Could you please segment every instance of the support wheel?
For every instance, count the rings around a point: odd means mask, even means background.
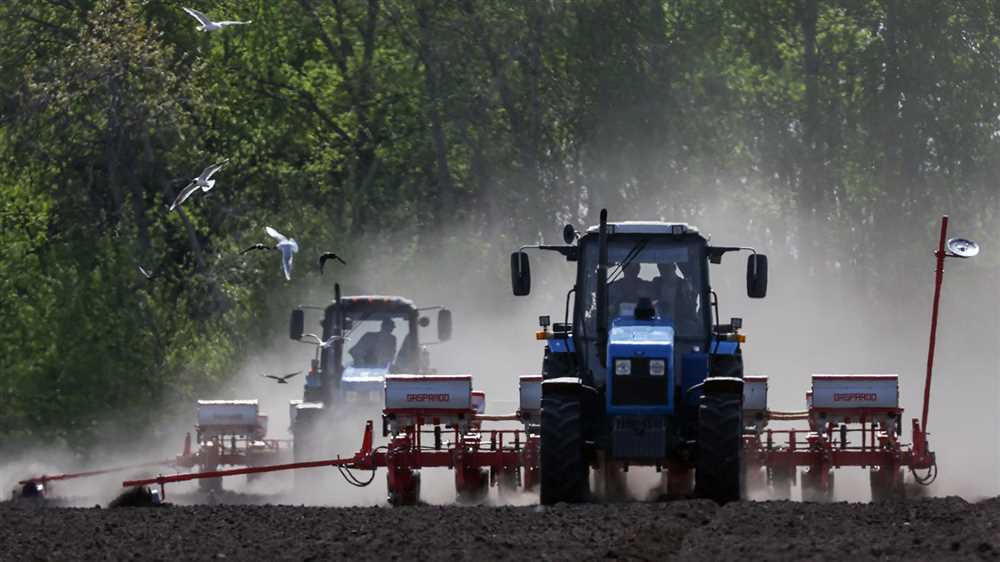
[[[561,502],[583,502],[589,498],[589,468],[584,455],[584,442],[582,432],[581,405],[579,397],[555,394],[543,397],[542,406],[540,457],[540,500],[543,505],[549,505]]]
[[[320,441],[319,436],[319,412],[312,410],[303,410],[298,412],[292,431],[294,437],[292,448],[294,462],[302,462],[322,458],[319,448]],[[302,498],[306,498],[322,485],[321,474],[315,470],[306,469],[293,471],[295,493]]]
[[[802,501],[809,502],[829,503],[833,500],[834,494],[834,482],[835,484],[834,472],[828,469],[815,467],[810,467],[807,471],[803,472],[801,479]]]
[[[24,499],[39,499],[43,498],[43,493],[44,487],[41,487],[34,482],[26,482],[21,488],[20,497]]]
[[[791,490],[793,478],[793,470],[783,466],[777,466],[772,468],[768,468],[770,484],[770,494],[772,499],[777,500],[789,500],[791,497]]]
[[[420,472],[407,469],[398,471],[394,476],[387,475],[388,501],[389,504],[396,507],[403,506],[413,506],[419,503],[421,483]]]
[[[499,500],[505,500],[515,496],[519,491],[520,474],[516,467],[505,467],[498,470],[495,476]]]
[[[696,467],[696,494],[700,497],[711,499],[721,504],[733,501],[738,501],[744,496],[745,476],[743,459],[742,424],[742,392],[723,392],[715,393],[707,391],[703,398],[699,409],[698,430],[698,455]]]
[[[222,477],[218,477],[216,478],[203,478],[198,480],[198,487],[201,492],[208,493],[221,492],[223,488]],[[214,464],[205,464],[200,467],[200,472],[213,472],[219,469],[218,465]]]
[[[876,502],[897,499],[901,499],[905,497],[905,491],[902,472],[899,468],[885,467],[880,467],[878,470],[872,469],[869,473],[872,501]]]

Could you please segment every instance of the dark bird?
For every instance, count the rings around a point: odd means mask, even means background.
[[[319,264],[321,275],[323,274],[325,264],[327,260],[332,259],[338,261],[342,264],[346,265],[346,262],[340,257],[336,254],[332,252],[327,252],[322,254],[319,258]]]
[[[240,255],[243,255],[249,252],[256,250],[277,250],[277,248],[273,246],[266,245],[262,243],[258,243],[240,251]]]
[[[300,374],[301,370],[281,376],[273,375],[261,375],[262,377],[271,379],[275,380],[279,384],[287,384],[287,380]]]

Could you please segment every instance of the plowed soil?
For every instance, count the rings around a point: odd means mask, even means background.
[[[423,506],[408,508],[332,508],[262,505],[206,505],[147,508],[67,508],[20,502],[0,504],[0,560],[333,560],[529,559],[582,560],[615,558],[645,560],[865,560],[996,559],[1000,554],[1000,499],[971,503],[958,498],[931,498],[903,502],[811,504],[794,502],[747,502],[719,507],[707,501],[508,507]]]

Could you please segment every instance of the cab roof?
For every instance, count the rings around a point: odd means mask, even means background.
[[[415,311],[416,307],[413,301],[404,297],[379,295],[358,295],[354,296],[341,297],[340,302],[334,301],[329,306],[356,310],[365,309],[388,312],[402,310]]]
[[[608,223],[608,230],[609,234],[698,234],[699,230],[697,227],[688,223],[680,222],[642,221],[624,221],[622,222]],[[587,228],[587,233],[597,233],[600,228],[596,225]],[[680,232],[675,231],[680,228]]]

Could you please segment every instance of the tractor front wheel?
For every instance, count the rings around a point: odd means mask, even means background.
[[[582,406],[578,397],[560,394],[544,396],[542,401],[540,459],[540,500],[543,505],[549,505],[561,502],[585,502],[589,496],[589,468],[585,457],[581,413]]]
[[[698,453],[695,477],[696,494],[700,497],[711,499],[720,504],[740,500],[744,494],[744,476],[742,430],[742,393],[731,392],[705,393],[699,409],[698,432]]]

